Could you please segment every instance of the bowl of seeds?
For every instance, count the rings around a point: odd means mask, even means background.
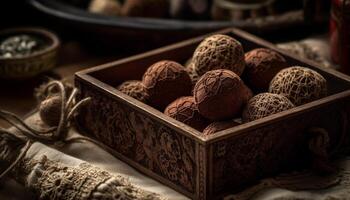
[[[53,33],[40,28],[17,28],[13,29],[9,29],[0,31],[0,79],[27,79],[52,69],[56,64],[57,56],[57,52],[60,45],[60,42],[57,36]]]

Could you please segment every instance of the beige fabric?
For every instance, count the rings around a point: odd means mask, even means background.
[[[46,155],[51,160],[57,161],[69,165],[78,165],[85,161],[95,166],[110,172],[111,173],[123,175],[128,178],[131,183],[141,187],[146,190],[152,192],[157,193],[169,199],[177,199],[182,200],[189,199],[170,188],[150,178],[145,176],[128,165],[119,160],[95,145],[89,142],[83,141],[65,145],[59,147],[55,147],[56,149],[49,147],[40,143],[34,143],[27,153],[26,158],[31,158],[40,159],[41,155]],[[0,199],[3,200],[19,200],[26,199],[30,200],[36,198],[28,198],[33,195],[24,189],[23,187],[17,184],[12,180],[8,180],[0,190]],[[40,124],[40,122],[37,114],[26,120],[27,124]],[[76,130],[72,129],[68,132],[70,136],[74,136],[78,134]]]

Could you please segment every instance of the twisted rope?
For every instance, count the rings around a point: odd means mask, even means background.
[[[59,124],[55,127],[43,128],[43,130],[38,130],[28,125],[20,118],[14,114],[10,112],[4,110],[0,110],[0,118],[11,125],[18,130],[25,136],[28,138],[21,152],[13,162],[4,171],[0,173],[0,181],[19,163],[35,140],[44,143],[49,143],[53,144],[59,141],[65,142],[67,137],[68,129],[73,116],[81,107],[89,103],[91,99],[90,97],[83,99],[76,103],[76,96],[78,91],[75,87],[67,100],[66,96],[67,92],[62,82],[56,81],[51,81],[44,87],[43,93],[47,93],[53,87],[58,88],[61,100],[61,114]],[[7,130],[0,128],[0,134],[8,134],[13,136],[20,140],[11,132]],[[92,141],[87,139],[85,140]]]

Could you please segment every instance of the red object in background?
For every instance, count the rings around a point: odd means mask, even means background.
[[[330,24],[330,36],[331,50],[331,54],[333,61],[340,65],[340,71],[345,73],[350,74],[350,0],[332,0],[332,6]]]

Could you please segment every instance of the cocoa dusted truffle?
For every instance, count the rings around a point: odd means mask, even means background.
[[[159,18],[166,17],[168,14],[169,8],[169,4],[168,0],[126,0],[123,6],[121,11],[123,16],[134,17],[140,17]]]
[[[290,109],[294,107],[293,103],[287,98],[281,95],[269,93],[262,93],[255,96],[251,99],[250,99],[243,112],[243,116],[242,117],[244,122],[254,121],[255,120],[280,112]]]
[[[181,97],[176,100],[166,107],[164,114],[188,125],[198,130],[198,131],[202,131],[208,124],[208,120],[199,114],[197,106],[195,103],[194,99],[192,96],[182,97]]]
[[[195,86],[194,91],[195,102],[197,103],[200,114],[209,119],[214,121],[218,121],[227,119],[232,118],[240,114],[240,112],[244,103],[243,96],[244,92],[243,90],[244,84],[240,77],[233,72],[229,70],[220,69],[207,72],[201,77]]]
[[[242,89],[243,90],[242,95],[242,97],[244,105],[246,105],[250,99],[254,96],[254,94],[250,88],[245,85],[244,85]]]
[[[253,50],[246,53],[245,56],[246,67],[244,73],[244,77],[250,87],[255,91],[267,91],[269,87],[269,83],[278,72],[288,66],[283,56],[276,52],[272,50],[264,48],[259,48]]]
[[[200,76],[207,72],[211,70],[220,69],[226,69],[230,70],[234,72],[240,76],[245,68],[244,52],[241,45],[238,41],[231,37],[226,35],[222,35],[218,34],[209,37],[202,41],[196,49],[193,55],[192,62],[195,70]]]
[[[145,73],[142,81],[146,88],[148,92],[149,96],[148,101],[150,105],[158,109],[162,110],[173,101],[180,97],[185,96],[189,96],[191,93],[192,84],[191,79],[187,72],[183,66],[173,61],[169,61],[165,60],[156,63],[149,67]]]
[[[137,80],[130,80],[124,82],[117,87],[117,89],[123,93],[128,95],[142,102],[146,103],[148,98],[148,94],[146,89],[142,82]]]
[[[215,122],[214,122],[209,125],[203,130],[203,134],[206,135],[211,135],[217,132],[224,130],[240,125],[239,123],[232,120],[227,121]]]
[[[277,74],[270,83],[269,92],[282,95],[288,98],[291,102],[297,106],[313,101],[326,96],[327,92],[327,82],[325,78],[320,74],[315,71],[308,68],[297,66],[284,69]]]

